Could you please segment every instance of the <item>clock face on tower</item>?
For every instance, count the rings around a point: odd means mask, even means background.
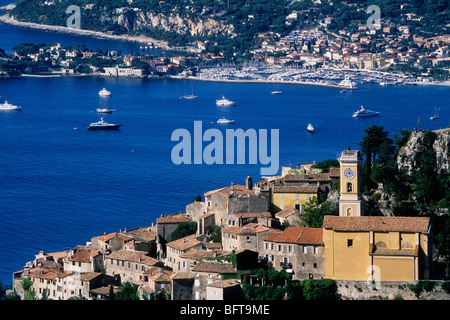
[[[351,168],[347,168],[344,170],[344,174],[347,179],[353,179],[355,175],[355,171]]]

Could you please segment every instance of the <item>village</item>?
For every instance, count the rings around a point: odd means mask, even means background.
[[[161,216],[148,226],[95,235],[85,244],[76,245],[72,249],[49,253],[42,250],[20,270],[13,274],[13,291],[23,299],[31,296],[37,299],[67,300],[72,298],[95,300],[104,300],[130,283],[138,288],[139,298],[143,300],[237,300],[243,298],[243,285],[263,286],[265,281],[257,275],[256,269],[280,271],[291,280],[310,280],[331,279],[341,287],[341,299],[367,299],[375,295],[379,296],[381,288],[389,288],[383,299],[394,299],[403,285],[433,279],[433,264],[431,223],[429,217],[366,216],[364,212],[364,199],[361,192],[361,157],[359,151],[345,150],[340,155],[339,166],[323,172],[311,163],[292,168],[283,167],[282,174],[253,183],[252,178],[247,176],[244,186],[237,184],[210,191],[186,206],[185,212]],[[324,215],[322,227],[302,227],[302,215],[312,199],[324,200],[333,196],[337,202],[339,215]],[[190,233],[173,240],[180,226],[190,226]],[[405,285],[403,296],[415,296]]]

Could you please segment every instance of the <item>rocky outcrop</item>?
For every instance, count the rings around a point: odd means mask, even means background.
[[[137,31],[154,30],[180,34],[181,35],[200,36],[221,35],[230,36],[234,29],[232,25],[229,25],[222,21],[215,20],[209,17],[189,17],[183,16],[178,13],[170,13],[169,15],[158,13],[138,11],[129,10],[125,10],[112,18],[112,20],[129,31]]]
[[[397,166],[401,172],[410,173],[415,169],[420,167],[422,160],[423,153],[425,152],[424,139],[425,132],[413,132],[410,137],[407,143],[400,151],[397,158]],[[433,144],[433,149],[436,154],[436,169],[438,173],[449,173],[450,137],[450,129],[444,129],[440,130],[432,131],[436,134],[436,138]]]

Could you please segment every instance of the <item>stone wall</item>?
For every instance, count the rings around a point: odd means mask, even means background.
[[[450,300],[450,294],[446,293],[441,287],[442,281],[436,281],[436,285],[431,292],[422,291],[418,298],[415,293],[410,290],[409,285],[415,283],[407,282],[382,282],[376,285],[369,285],[369,283],[364,281],[335,280],[338,288],[338,293],[341,297],[342,300]]]

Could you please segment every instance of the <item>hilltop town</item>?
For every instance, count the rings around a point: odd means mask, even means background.
[[[432,221],[427,216],[370,216],[365,212],[362,191],[361,157],[359,151],[345,150],[333,168],[321,168],[314,163],[302,165],[296,168],[284,167],[280,176],[269,177],[253,184],[252,177],[247,177],[244,185],[237,184],[206,192],[187,205],[184,212],[159,217],[150,225],[133,229],[95,235],[85,244],[57,252],[41,251],[20,270],[13,274],[13,293],[23,299],[111,299],[123,297],[125,288],[134,288],[134,299],[147,300],[315,299],[450,299],[448,281],[437,281],[434,266]],[[314,201],[333,202],[323,219],[322,227],[305,227],[306,217]]]

